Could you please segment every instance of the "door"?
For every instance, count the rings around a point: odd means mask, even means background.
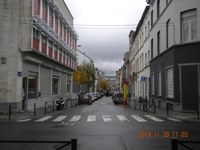
[[[28,87],[27,85],[28,85],[27,81],[27,77],[24,77],[23,79],[23,83],[22,86],[23,84],[22,89],[22,110],[26,110],[27,108],[27,104],[28,92],[27,94],[28,90],[27,91]]]
[[[199,89],[198,69],[198,65],[192,65],[188,66],[181,66],[181,85],[182,105],[182,109],[188,111],[197,111],[197,108],[199,99],[199,95],[198,93]]]

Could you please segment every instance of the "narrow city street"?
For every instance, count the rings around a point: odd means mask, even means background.
[[[177,135],[179,140],[198,140],[200,133],[199,122],[185,121],[173,118],[167,118],[159,116],[159,114],[147,113],[130,108],[126,108],[122,105],[114,105],[112,101],[111,97],[104,97],[90,105],[81,105],[70,109],[64,110],[38,117],[32,117],[24,119],[1,120],[0,127],[0,140],[6,140],[47,141],[70,140],[74,138],[78,140],[77,147],[78,150],[171,150],[171,138]],[[54,149],[59,144],[22,144],[0,143],[1,150],[35,150]]]

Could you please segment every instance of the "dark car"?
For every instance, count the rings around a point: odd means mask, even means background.
[[[116,104],[122,104],[123,102],[122,93],[118,92],[114,92],[113,96],[112,94],[113,103]]]
[[[109,97],[110,95],[110,94],[107,90],[105,93],[105,97]]]

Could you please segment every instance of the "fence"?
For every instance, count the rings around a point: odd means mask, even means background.
[[[77,139],[71,139],[71,141],[13,141],[15,140],[9,141],[10,140],[6,141],[0,141],[0,143],[9,143],[8,147],[9,146],[10,146],[11,143],[18,143],[18,144],[22,143],[20,144],[24,143],[29,144],[34,144],[32,143],[37,144],[57,144],[55,143],[64,144],[61,146],[55,147],[55,150],[60,150],[68,146],[69,145],[71,145],[71,150],[77,150]]]
[[[156,104],[154,100],[152,99],[148,101],[147,99],[144,99],[140,97],[138,100],[134,99],[134,109],[137,109],[142,110],[146,112],[149,111],[154,111],[152,112],[156,113]]]
[[[185,148],[189,150],[195,150],[194,147],[193,149],[191,145],[190,146],[186,144],[199,144],[196,148],[200,149],[199,148],[200,146],[200,141],[179,141],[178,139],[174,138],[172,138],[171,141],[171,150],[178,150],[178,145],[180,145]]]
[[[45,114],[54,112],[57,108],[56,107],[56,102],[58,99],[54,101],[47,101],[44,103],[44,107],[40,108],[42,107],[39,108],[44,109],[43,112]],[[78,103],[78,99],[68,99],[64,100],[65,102],[63,109],[66,109],[71,107],[71,108],[77,105]],[[13,109],[12,105],[9,105],[8,110],[8,119],[11,119],[13,114],[14,114],[12,110]],[[38,111],[38,107],[37,109],[36,103],[34,103],[33,114],[35,117],[37,113]]]

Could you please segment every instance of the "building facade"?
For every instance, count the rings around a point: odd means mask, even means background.
[[[169,108],[175,111],[196,111],[199,109],[200,99],[200,53],[199,49],[200,45],[200,6],[198,0],[147,0],[148,5],[145,9],[140,21],[132,37],[133,41],[131,47],[130,64],[131,62],[131,73],[134,83],[135,88],[134,91],[135,97],[141,96],[156,100],[158,107],[165,108]]]
[[[151,45],[151,74],[151,96],[157,100],[159,106],[164,108],[168,105],[172,110],[179,111],[197,111],[199,105],[200,99],[200,84],[199,80],[200,74],[199,70],[200,68],[200,53],[199,49],[200,45],[200,6],[198,0],[169,0],[165,1],[159,0],[154,1],[152,0],[147,2],[150,4],[151,20],[151,29],[150,33]]]
[[[135,31],[131,31],[129,35],[129,41],[130,63],[130,71],[129,75],[132,83],[131,90],[132,95],[136,100],[140,97],[144,98],[148,100],[149,100],[149,90],[150,70],[150,51],[149,44],[150,28],[150,24],[149,26],[150,21],[149,10],[149,6],[147,6],[144,11],[142,16],[137,26]]]
[[[73,17],[65,3],[64,0],[8,0],[0,2],[0,17],[1,21],[0,48],[1,53],[0,56],[1,60],[0,67],[0,110],[6,113],[8,105],[12,104],[13,111],[18,111],[32,109],[33,103],[43,104],[47,100],[55,100],[56,96],[70,97],[72,93],[72,78],[73,72],[76,67],[76,47],[77,35],[73,28]]]

